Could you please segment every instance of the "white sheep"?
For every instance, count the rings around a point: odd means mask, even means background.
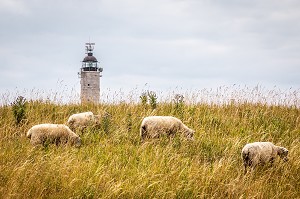
[[[82,132],[86,127],[95,125],[99,124],[100,117],[99,115],[95,115],[91,112],[81,112],[83,113],[79,113],[71,115],[68,119],[67,124],[70,128],[70,129],[74,131],[78,130]]]
[[[164,134],[167,135],[173,135],[177,132],[181,133],[189,139],[193,139],[193,134],[194,136],[195,131],[189,128],[185,125],[182,122],[182,121],[177,118],[170,116],[150,116],[144,118],[141,124],[140,131],[140,135],[143,141],[146,137],[151,138],[157,138]]]
[[[54,143],[57,145],[61,144],[65,144],[68,142],[76,147],[80,147],[81,143],[81,138],[77,135],[72,131],[71,131],[69,127],[63,124],[38,124],[40,125],[36,125],[29,129],[27,133],[26,136],[32,140],[30,141],[32,145],[39,145],[39,144],[43,145],[48,142],[49,143]]]
[[[267,163],[269,163],[273,164],[274,160],[278,154],[282,160],[287,161],[288,159],[288,151],[287,149],[283,147],[277,146],[270,142],[253,142],[255,143],[250,143],[245,145],[242,150],[241,154],[243,161],[245,169],[245,174],[247,171],[247,166],[252,167],[254,167],[260,164],[263,165]]]

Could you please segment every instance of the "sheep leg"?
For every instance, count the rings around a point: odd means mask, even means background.
[[[247,166],[248,165],[244,164],[244,176],[247,172]]]
[[[270,166],[272,167],[275,159],[273,158],[271,158],[270,161]]]
[[[58,146],[59,146],[60,142],[61,142],[60,139],[61,138],[55,138],[54,141],[55,145]]]
[[[143,142],[146,136],[146,126],[144,126],[146,125],[142,126],[140,130],[141,140]]]
[[[244,174],[248,173],[247,172],[247,167],[252,167],[252,162],[249,158],[245,160],[244,163]]]

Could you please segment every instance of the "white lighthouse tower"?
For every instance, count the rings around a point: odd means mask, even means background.
[[[86,43],[86,52],[87,56],[83,59],[82,64],[82,66],[79,73],[81,88],[81,103],[99,103],[100,95],[100,77],[103,75],[99,74],[104,70],[102,68],[98,66],[98,62],[96,58],[96,57],[93,56],[93,52],[95,43]]]

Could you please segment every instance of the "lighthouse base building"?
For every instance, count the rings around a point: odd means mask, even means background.
[[[94,71],[82,71],[81,74],[81,82],[80,80],[81,88],[81,102],[89,102],[98,103],[100,99],[100,72]]]

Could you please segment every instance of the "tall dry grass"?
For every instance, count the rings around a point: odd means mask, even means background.
[[[265,99],[253,101],[238,101],[238,97],[230,96],[231,100],[225,103],[209,103],[209,100],[196,101],[197,93],[184,94],[185,99],[193,99],[188,102],[184,102],[179,106],[174,103],[171,93],[170,98],[158,102],[156,109],[152,110],[150,106],[131,102],[103,103],[98,105],[88,104],[66,104],[54,103],[48,100],[28,100],[26,112],[26,119],[20,126],[15,123],[11,105],[3,104],[0,108],[0,198],[300,198],[300,146],[299,142],[300,128],[300,109],[295,105],[266,103]],[[33,125],[40,123],[65,123],[70,114],[83,111],[92,111],[96,113],[109,112],[109,117],[102,121],[102,126],[98,129],[88,128],[81,136],[84,144],[79,149],[68,146],[59,146],[33,147],[25,135],[26,131]],[[149,115],[172,115],[179,118],[190,127],[196,130],[195,141],[188,141],[177,136],[171,139],[166,137],[141,143],[139,135],[139,126],[143,117]],[[277,159],[273,167],[260,167],[244,175],[240,151],[245,144],[254,141],[270,141],[289,149],[289,162],[285,163]],[[294,94],[299,97],[299,92]]]

